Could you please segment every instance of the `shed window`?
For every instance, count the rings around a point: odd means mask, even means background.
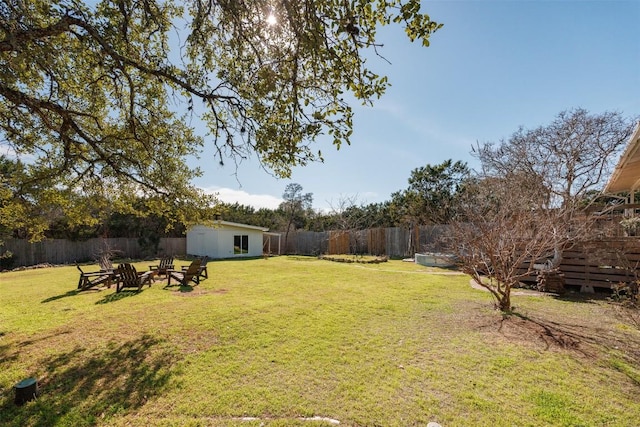
[[[234,254],[247,254],[248,252],[248,235],[234,235]]]

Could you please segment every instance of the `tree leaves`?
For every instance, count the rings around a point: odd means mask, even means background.
[[[450,159],[438,165],[428,165],[414,169],[409,179],[409,188],[401,192],[397,192],[392,195],[392,204],[396,207],[395,211],[404,216],[403,220],[420,224],[443,224],[452,221],[456,214],[458,199],[463,189],[465,183],[470,177],[470,171],[465,163],[458,161],[454,162]]]
[[[384,93],[390,82],[365,66],[364,53],[382,46],[375,40],[378,26],[393,22],[404,26],[410,39],[426,39],[440,26],[420,11],[420,1],[324,0],[239,2],[226,0],[159,1],[104,0],[93,5],[73,0],[8,0],[0,8],[0,128],[2,149],[31,164],[28,180],[39,180],[69,197],[60,199],[59,208],[73,201],[70,194],[106,193],[111,189],[172,198],[188,193],[197,201],[200,193],[189,182],[199,171],[188,168],[185,156],[198,154],[204,142],[188,124],[187,116],[203,122],[209,131],[218,161],[255,155],[278,176],[288,177],[293,167],[320,159],[312,143],[322,135],[331,135],[335,146],[350,142],[353,123],[351,106],[344,100],[346,91],[367,105]],[[37,205],[43,193],[32,193],[30,203]],[[266,22],[270,13],[278,16],[275,24]]]

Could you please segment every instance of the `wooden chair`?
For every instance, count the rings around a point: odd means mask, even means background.
[[[200,269],[198,275],[200,280],[203,280],[208,278],[207,264],[209,259],[208,256],[205,256],[200,258],[201,262]],[[187,270],[189,266],[183,266],[182,269],[183,272]]]
[[[200,271],[199,276],[201,279],[206,279],[208,278],[207,265],[209,258],[206,256],[204,256],[201,261]]]
[[[111,259],[106,257],[101,257],[99,260],[100,271],[103,272],[113,272],[114,269],[113,264]]]
[[[159,275],[167,276],[169,270],[173,270],[174,266],[173,261],[174,261],[173,257],[165,257],[160,260],[159,265],[152,265],[148,268],[153,271],[156,275],[161,276]]]
[[[200,274],[201,260],[197,259],[190,264],[186,270],[179,271],[173,270],[168,270],[168,282],[166,286],[167,287],[171,286],[171,282],[173,278],[177,282],[176,285],[189,286],[189,283],[192,282],[198,285],[200,281]]]
[[[138,273],[133,265],[126,263],[118,265],[115,276],[116,278],[116,292],[121,292],[123,288],[137,288],[138,292],[145,283],[151,286],[151,282],[153,271],[150,271]]]
[[[79,264],[76,261],[76,266],[80,273],[78,285],[77,289],[86,290],[106,283],[107,287],[111,288],[111,283],[114,276],[113,266],[111,260],[105,259],[100,259],[100,271],[88,272],[83,271]]]

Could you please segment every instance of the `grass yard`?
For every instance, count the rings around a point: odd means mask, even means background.
[[[492,309],[490,294],[470,287],[467,276],[398,261],[375,264],[347,264],[302,257],[279,258],[208,262],[209,278],[195,288],[164,288],[160,281],[138,293],[128,290],[116,295],[115,289],[75,292],[79,272],[72,266],[28,270],[0,274],[0,424],[10,426],[138,426],[303,426],[424,426],[431,420],[446,426],[634,426],[640,421],[640,330],[614,306],[598,299],[558,299],[548,296],[513,296],[517,314],[506,318]],[[13,386],[26,377],[37,377],[40,385],[40,398],[19,407],[13,404]],[[149,262],[135,264],[141,270],[148,269]]]

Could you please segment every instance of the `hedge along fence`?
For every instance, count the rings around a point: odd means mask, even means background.
[[[112,251],[115,257],[130,258],[137,258],[154,257],[160,255],[180,256],[186,254],[186,238],[161,238],[159,244],[157,253],[150,253],[149,249],[141,246],[136,238],[96,238],[83,241],[72,241],[61,239],[49,239],[38,242],[31,243],[27,240],[15,239],[4,240],[4,245],[0,248],[1,252],[10,251],[13,255],[10,261],[6,259],[3,263],[7,268],[34,265],[46,263],[55,264],[67,264],[77,262],[93,261],[106,251]]]

